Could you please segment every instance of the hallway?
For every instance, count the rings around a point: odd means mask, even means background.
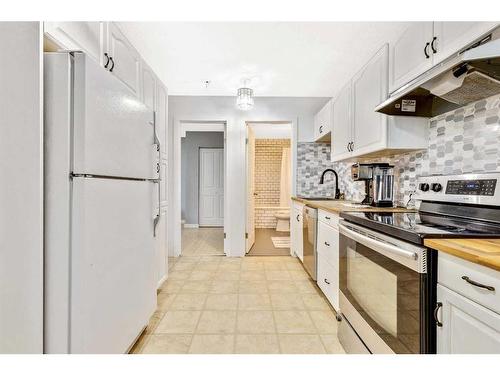
[[[182,256],[199,256],[220,255],[224,255],[224,231],[222,227],[207,227],[203,228],[182,228]]]
[[[281,256],[230,258],[215,256],[184,256],[173,260],[168,280],[161,288],[158,295],[158,307],[148,327],[133,349],[132,353],[170,354],[195,353],[221,353],[304,354],[345,353],[337,338],[337,322],[333,311],[315,284],[308,277],[301,264],[296,258]]]

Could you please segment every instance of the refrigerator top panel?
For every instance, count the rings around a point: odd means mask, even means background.
[[[158,178],[157,165],[158,152],[154,143],[154,112],[147,107],[130,91],[128,87],[97,63],[83,53],[74,52],[71,59],[67,58],[68,53],[59,53],[62,59],[66,58],[69,64],[68,69],[53,79],[68,80],[67,92],[56,91],[55,95],[70,95],[71,108],[60,108],[70,112],[69,118],[71,123],[73,151],[72,158],[72,172],[76,174],[84,174],[115,177],[147,179]],[[62,98],[48,98],[57,102]],[[46,84],[56,84],[50,81]]]

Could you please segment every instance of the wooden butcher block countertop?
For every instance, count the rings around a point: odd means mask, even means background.
[[[500,271],[500,238],[491,239],[485,238],[463,239],[425,239],[423,244],[427,247],[450,254],[469,261],[478,264]]]
[[[365,206],[357,205],[356,202],[344,200],[318,200],[303,198],[296,197],[292,197],[293,200],[306,204],[311,207],[320,209],[334,213],[347,212],[413,212],[417,210],[412,209],[408,209],[400,207],[377,207]]]

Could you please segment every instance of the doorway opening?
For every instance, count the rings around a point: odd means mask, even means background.
[[[292,186],[292,163],[291,146],[292,126],[291,122],[247,122],[246,158],[247,176],[247,222],[246,255],[265,256],[290,255],[290,210]]]
[[[185,129],[181,136],[181,220],[182,224],[181,251],[182,256],[201,256],[224,255],[224,202],[225,180],[225,140],[224,123],[220,129],[211,125],[210,131],[204,131],[202,126],[198,126]]]

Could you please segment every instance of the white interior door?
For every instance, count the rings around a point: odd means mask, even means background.
[[[248,253],[252,247],[255,241],[255,183],[254,179],[255,173],[255,137],[253,129],[249,126],[247,128],[247,201],[247,225],[246,225],[248,236],[246,240],[246,253]]]
[[[224,155],[223,148],[200,148],[199,157],[199,226],[223,226],[224,222]]]

